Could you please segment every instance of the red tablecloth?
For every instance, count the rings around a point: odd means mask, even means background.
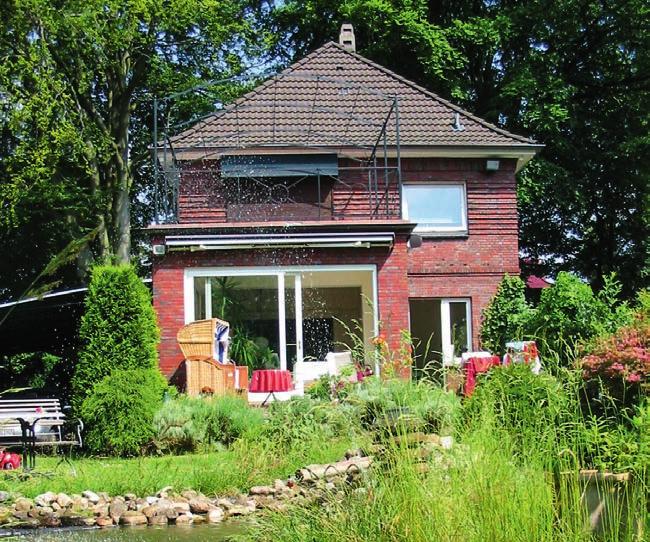
[[[248,392],[259,393],[284,392],[292,389],[292,376],[290,371],[282,370],[255,370],[252,374],[251,381]]]
[[[466,376],[464,391],[465,396],[469,397],[474,391],[476,384],[476,376],[481,373],[487,372],[491,367],[500,365],[501,363],[499,356],[488,356],[486,357],[473,357],[468,359],[465,366]]]

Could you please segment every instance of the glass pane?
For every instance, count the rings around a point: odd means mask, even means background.
[[[451,340],[453,347],[454,357],[460,357],[462,353],[469,350],[469,344],[467,314],[467,303],[464,301],[455,301],[449,303],[451,334]]]
[[[232,360],[241,365],[248,365],[251,369],[262,368],[279,368],[279,332],[277,276],[223,276],[210,278],[211,286],[212,316],[228,321],[231,327],[230,356]]]
[[[406,200],[406,214],[408,219],[418,223],[418,227],[422,229],[430,228],[459,229],[464,227],[464,193],[462,185],[405,185],[404,190],[404,196]]]
[[[428,374],[433,375],[436,369],[439,369],[442,358],[441,308],[441,301],[437,299],[410,299],[410,320],[415,359],[415,366],[419,369],[427,369]]]
[[[201,320],[206,318],[205,295],[205,291],[206,277],[194,277],[194,320]]]
[[[295,275],[285,274],[285,312],[286,320],[285,324],[286,328],[286,343],[287,365],[287,369],[292,371],[296,360],[297,352],[297,343],[295,311]]]

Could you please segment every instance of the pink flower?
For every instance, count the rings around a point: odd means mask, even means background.
[[[625,367],[620,363],[615,363],[611,365],[611,369],[614,371],[618,371],[621,372],[625,370]]]
[[[627,377],[627,381],[631,383],[639,382],[641,380],[641,376],[637,373],[632,373]]]

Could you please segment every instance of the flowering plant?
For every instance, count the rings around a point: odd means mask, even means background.
[[[606,380],[620,381],[630,384],[640,384],[646,382],[650,374],[650,323],[641,321],[640,325],[621,328],[612,335],[595,341],[590,353],[582,358],[581,363],[585,379],[600,377]]]

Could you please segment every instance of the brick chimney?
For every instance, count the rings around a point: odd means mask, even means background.
[[[343,47],[350,52],[356,52],[356,44],[354,30],[353,25],[348,23],[343,23],[341,27],[339,38],[339,44]]]

